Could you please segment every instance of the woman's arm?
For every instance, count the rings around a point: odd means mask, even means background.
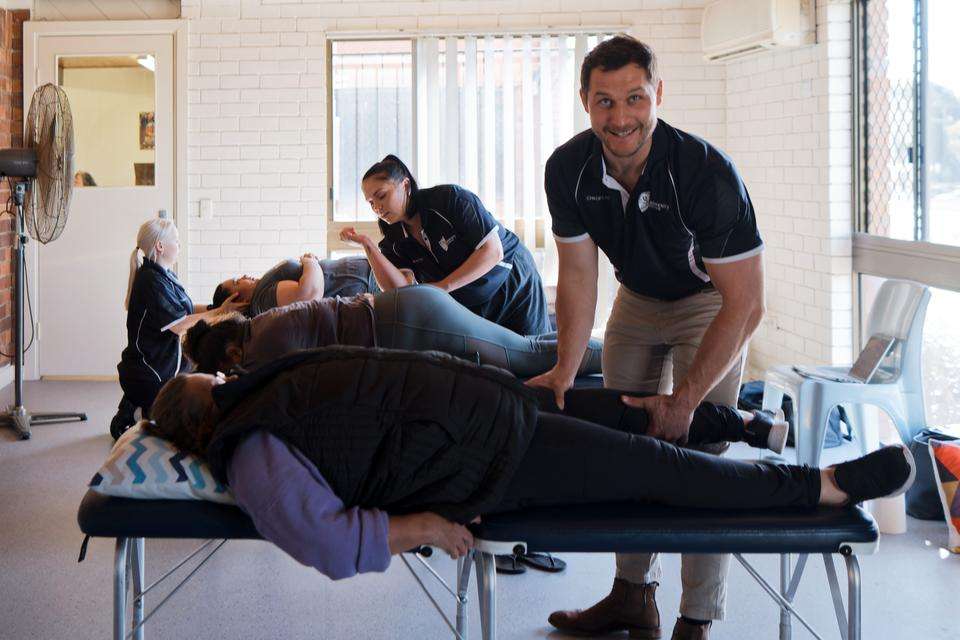
[[[377,509],[346,508],[311,462],[279,439],[262,430],[250,436],[239,445],[230,461],[227,473],[229,486],[239,506],[250,516],[259,532],[299,562],[314,568],[333,579],[343,579],[363,572],[384,571],[389,567],[391,553],[388,544],[389,519],[386,513]]]
[[[276,295],[278,306],[284,306],[296,302],[313,300],[322,298],[325,290],[325,282],[323,272],[318,259],[312,254],[308,253],[301,257],[302,274],[299,281],[283,280],[277,284]]]
[[[466,528],[429,513],[389,516],[379,509],[346,508],[314,465],[301,454],[267,432],[258,431],[242,442],[235,451],[228,468],[229,486],[239,506],[250,516],[259,532],[299,562],[312,567],[333,579],[347,578],[359,573],[387,570],[391,555],[429,544],[443,549],[455,557],[465,554],[474,542]]]
[[[394,265],[380,250],[376,243],[368,235],[357,233],[353,227],[346,227],[340,231],[340,239],[344,241],[355,242],[361,245],[373,271],[378,284],[383,291],[388,291],[415,283],[412,272],[406,269],[402,270]]]
[[[503,259],[504,254],[502,244],[497,231],[493,230],[479,247],[455,270],[443,279],[432,284],[448,292],[453,291],[469,284],[486,274],[498,263]]]

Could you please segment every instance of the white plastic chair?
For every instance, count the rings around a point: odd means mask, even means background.
[[[829,415],[834,407],[843,404],[852,406],[852,429],[865,454],[879,445],[875,428],[868,433],[863,407],[873,405],[885,411],[892,419],[903,441],[909,445],[913,436],[925,427],[921,358],[923,325],[931,293],[926,286],[910,281],[890,279],[884,282],[870,311],[867,326],[867,336],[883,334],[896,338],[893,347],[870,382],[866,384],[837,382],[800,376],[790,365],[777,366],[766,371],[763,400],[763,409],[780,409],[784,393],[793,399],[795,414],[795,438],[798,464],[819,465]],[[847,373],[850,367],[819,367],[815,369],[826,374]]]

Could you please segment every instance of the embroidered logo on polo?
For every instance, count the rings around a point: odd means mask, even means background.
[[[457,236],[453,235],[448,238],[441,237],[438,242],[439,245],[445,252],[448,251],[450,245],[451,245]]]
[[[607,200],[611,197],[607,194],[603,195],[584,195],[584,199],[589,202],[597,202]]]
[[[658,203],[651,200],[651,195],[649,191],[644,191],[638,197],[638,201],[637,205],[640,212],[645,212],[649,209],[652,209],[656,211],[664,211],[669,209],[669,205],[662,203]]]

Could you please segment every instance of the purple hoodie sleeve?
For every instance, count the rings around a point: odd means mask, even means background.
[[[250,516],[261,535],[275,544],[299,562],[312,567],[334,580],[350,577],[358,573],[387,570],[391,557],[388,545],[388,514],[377,509],[346,508],[327,483],[317,468],[297,450],[265,431],[257,431],[248,437],[237,447],[227,470],[228,483],[239,506]]]

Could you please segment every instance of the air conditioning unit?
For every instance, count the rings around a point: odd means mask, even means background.
[[[701,33],[705,61],[721,62],[749,55],[759,51],[801,46],[816,43],[816,33],[815,0],[720,0],[706,6],[703,13]]]

